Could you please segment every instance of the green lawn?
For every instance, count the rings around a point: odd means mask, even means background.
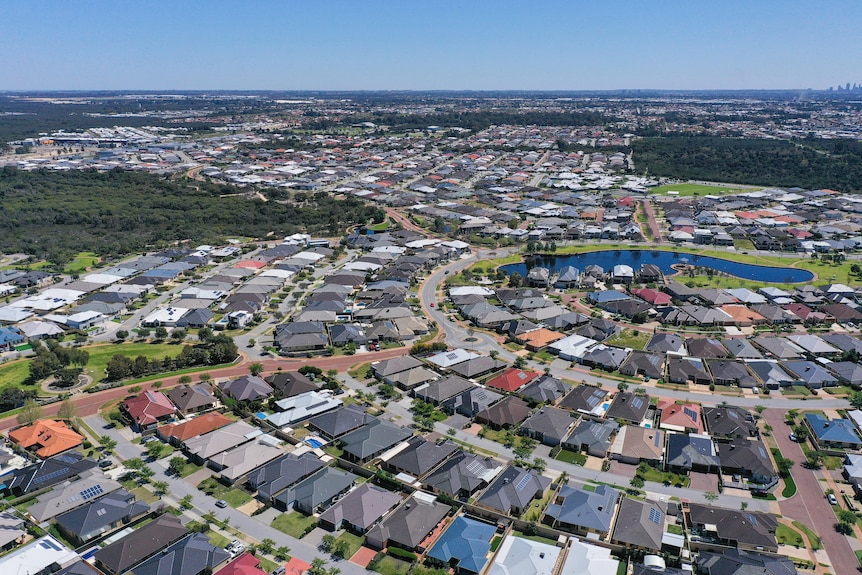
[[[822,541],[818,535],[814,532],[807,526],[797,521],[792,521],[792,525],[807,536],[811,549],[818,550],[823,548]]]
[[[607,344],[627,348],[631,348],[635,350],[643,350],[651,337],[651,334],[632,329],[625,329],[619,334],[612,337],[607,340]]]
[[[346,531],[337,537],[336,541],[346,541],[348,546],[345,554],[345,558],[348,559],[354,555],[359,549],[362,546],[363,538]]]
[[[762,188],[736,188],[725,186],[714,186],[698,184],[674,184],[670,185],[657,186],[649,189],[650,195],[660,194],[665,195],[670,191],[676,191],[680,197],[687,196],[699,195],[703,196],[708,195],[718,195],[754,191]]]
[[[367,363],[364,363],[357,366],[348,370],[348,374],[359,381],[363,381],[371,377],[371,362]]]
[[[387,555],[385,556],[374,566],[374,570],[382,575],[405,575],[407,574],[411,564]]]
[[[811,391],[805,386],[798,385],[796,386],[783,387],[781,390],[783,395],[794,396],[808,396],[812,395]]]
[[[222,535],[211,530],[206,532],[206,535],[209,540],[210,544],[220,549],[222,549],[227,546],[230,542],[230,540]]]
[[[252,500],[252,496],[243,490],[236,488],[230,488],[225,486],[214,478],[210,477],[202,481],[198,485],[198,489],[205,492],[208,495],[216,499],[223,499],[232,507],[236,508],[245,504]]]
[[[558,454],[555,459],[568,463],[583,466],[587,460],[587,456],[581,453],[571,451],[563,449]]]
[[[792,477],[793,476],[788,475],[788,477],[784,478],[784,487],[782,491],[782,496],[786,498],[792,497],[796,493],[797,489],[795,482]]]
[[[309,517],[297,511],[287,513],[283,513],[276,518],[271,524],[272,527],[292,537],[299,539],[305,534],[307,528],[316,524],[317,520],[314,516]]]
[[[6,363],[0,366],[0,389],[13,385],[20,385],[29,377],[29,366],[30,360],[26,359]]]
[[[667,526],[667,531],[672,534],[678,535],[682,535],[684,534],[684,530],[678,525],[671,523],[670,522]]]
[[[805,545],[803,537],[800,533],[786,525],[780,524],[776,531],[776,539],[781,544],[791,545],[797,547],[801,547]]]
[[[93,252],[81,252],[76,255],[74,259],[65,266],[63,272],[69,274],[73,274],[83,272],[98,263],[100,258]]]
[[[648,465],[643,468],[643,471],[639,465],[638,472],[644,480],[659,483],[663,483],[667,482],[673,485],[680,483],[687,488],[690,482],[690,478],[685,475],[662,471]]]

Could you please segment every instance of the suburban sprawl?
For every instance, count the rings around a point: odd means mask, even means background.
[[[83,575],[358,575],[372,570],[383,575],[846,575],[860,567],[862,547],[862,108],[849,90],[798,97],[776,93],[554,95],[404,94],[190,94],[0,95],[1,202],[0,307],[0,573]]]

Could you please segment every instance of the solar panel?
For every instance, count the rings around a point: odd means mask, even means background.
[[[639,409],[642,407],[643,403],[643,399],[639,397],[636,397],[632,399],[631,404],[633,409]]]
[[[591,408],[595,408],[598,403],[599,403],[600,399],[600,397],[595,396],[597,395],[593,395],[587,399],[588,406]]]
[[[518,483],[515,487],[517,491],[524,489],[531,479],[531,477],[529,474],[525,474]]]
[[[694,422],[697,422],[698,414],[693,410],[687,407],[684,407],[684,414],[688,417]]]
[[[467,471],[477,476],[485,471],[485,467],[477,460],[472,460],[466,467]]]
[[[49,481],[54,478],[63,476],[69,472],[69,468],[62,468],[55,471],[44,475],[34,480],[32,484],[37,485]]]
[[[88,500],[104,493],[102,486],[99,484],[84,490],[79,493],[84,500]]]
[[[661,523],[661,512],[654,508],[650,508],[649,513],[649,520],[658,525],[662,524]]]
[[[456,359],[457,357],[457,353],[448,353],[446,356],[447,359],[452,360]]]

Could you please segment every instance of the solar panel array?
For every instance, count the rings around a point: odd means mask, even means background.
[[[34,485],[38,485],[56,478],[61,477],[65,475],[69,472],[69,468],[65,467],[55,471],[36,478],[33,482]]]
[[[661,523],[661,512],[654,508],[650,508],[649,513],[649,520],[658,525],[662,524]]]
[[[104,491],[100,483],[84,490],[80,492],[81,497],[86,500],[96,497],[104,493]]]
[[[467,471],[476,476],[480,475],[486,471],[486,469],[479,460],[472,460],[466,467]]]
[[[528,483],[530,483],[531,477],[529,474],[525,474],[518,483],[515,487],[517,491],[520,491],[525,488]]]
[[[587,403],[591,409],[596,407],[603,398],[604,397],[604,393],[593,392],[589,398],[586,399]]]
[[[631,402],[631,405],[633,409],[640,409],[643,405],[643,399],[639,397],[634,397]]]
[[[693,422],[697,422],[698,416],[697,412],[688,407],[684,407],[683,410],[685,415],[690,418]]]

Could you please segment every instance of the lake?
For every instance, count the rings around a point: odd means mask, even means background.
[[[666,276],[678,273],[671,266],[686,263],[696,266],[713,269],[738,278],[769,283],[800,283],[813,281],[815,275],[807,270],[782,267],[757,265],[737,262],[715,257],[657,250],[605,250],[570,255],[550,256],[537,256],[533,261],[533,265],[549,268],[552,273],[566,266],[573,266],[583,272],[588,265],[600,265],[607,273],[616,265],[629,265],[637,272],[642,264],[656,264]],[[525,277],[528,271],[526,263],[505,265],[501,268],[507,273],[517,272]]]

